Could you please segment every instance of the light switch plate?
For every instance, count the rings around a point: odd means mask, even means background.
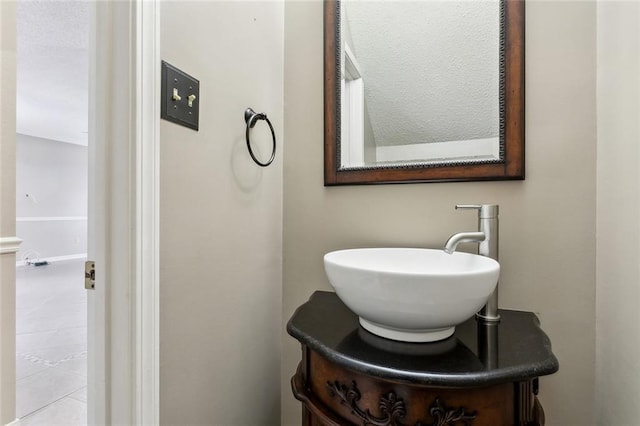
[[[188,127],[197,131],[199,126],[199,81],[184,72],[162,60],[161,101],[161,118]]]

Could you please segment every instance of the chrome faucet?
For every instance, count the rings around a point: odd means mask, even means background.
[[[459,243],[468,242],[478,242],[478,254],[498,261],[499,243],[498,245],[499,227],[498,219],[499,213],[499,206],[494,204],[483,204],[481,205],[456,205],[456,209],[473,209],[478,210],[478,232],[467,232],[457,233],[451,236],[445,244],[444,251],[450,254],[454,252]],[[498,285],[490,297],[487,303],[476,316],[488,322],[496,322],[500,320],[500,316],[498,312]]]
[[[484,232],[461,232],[453,235],[448,239],[445,245],[444,250],[446,253],[451,254],[455,251],[459,243],[476,242],[481,242],[485,240],[486,236]]]

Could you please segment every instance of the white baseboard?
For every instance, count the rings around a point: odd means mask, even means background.
[[[20,426],[21,424],[20,419],[15,419],[15,420],[11,422],[6,424],[5,426]]]
[[[84,259],[88,258],[86,253],[80,253],[82,254],[77,254],[61,256],[48,257],[44,258],[40,258],[39,261],[47,261],[48,263],[64,261],[71,260]],[[15,266],[25,266],[27,265],[26,261],[17,261]]]

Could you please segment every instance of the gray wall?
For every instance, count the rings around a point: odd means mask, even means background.
[[[640,4],[636,2],[600,2],[598,6],[598,159],[597,248],[598,252],[597,271],[597,316],[596,392],[597,421],[598,425],[638,425],[637,405],[640,388],[640,311],[637,306],[640,299],[640,270],[637,265],[640,254],[640,148],[638,144],[640,138]]]
[[[280,367],[282,315],[282,249],[283,61],[283,35],[284,15],[282,2],[184,2],[162,1],[161,6],[161,58],[200,80],[200,128],[199,132],[165,121],[160,124],[160,421],[162,425],[280,425]],[[248,107],[266,113],[273,124],[278,140],[277,157],[271,166],[262,168],[253,163],[246,148],[243,112]],[[265,123],[259,121],[253,132],[257,149],[270,147]]]
[[[87,176],[88,170],[87,147],[53,140],[18,134],[16,140],[16,197],[17,235],[24,240],[17,255],[19,262],[25,256],[32,258],[35,250],[43,258],[86,254],[87,246]],[[72,218],[85,218],[68,220]]]
[[[526,16],[526,109],[527,177],[526,181],[334,187],[323,187],[323,82],[322,1],[308,2],[287,2],[285,6],[285,137],[288,141],[284,169],[284,321],[316,290],[331,290],[322,267],[322,254],[334,249],[363,246],[413,246],[440,247],[449,235],[457,231],[474,229],[477,220],[472,213],[456,212],[452,207],[457,203],[496,202],[501,206],[501,307],[537,312],[560,361],[560,372],[542,379],[540,397],[546,411],[549,425],[588,425],[594,423],[595,310],[596,76],[596,8],[593,2],[528,2]],[[283,331],[283,360],[282,383],[284,425],[300,424],[300,404],[292,397],[288,382],[300,359],[300,345]]]

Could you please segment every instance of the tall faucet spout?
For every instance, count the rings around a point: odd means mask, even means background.
[[[486,234],[483,232],[463,232],[461,233],[457,233],[451,236],[447,241],[444,247],[444,251],[449,254],[452,254],[456,249],[458,244],[468,242],[483,242],[486,238]]]
[[[498,220],[499,206],[496,204],[478,204],[476,205],[457,205],[455,209],[472,209],[478,211],[478,232],[467,232],[452,235],[445,244],[444,251],[449,254],[453,253],[460,242],[478,242],[478,254],[498,261],[498,245],[499,237]],[[496,323],[501,319],[498,310],[498,290],[497,285],[494,291],[487,303],[476,316],[485,322]]]

